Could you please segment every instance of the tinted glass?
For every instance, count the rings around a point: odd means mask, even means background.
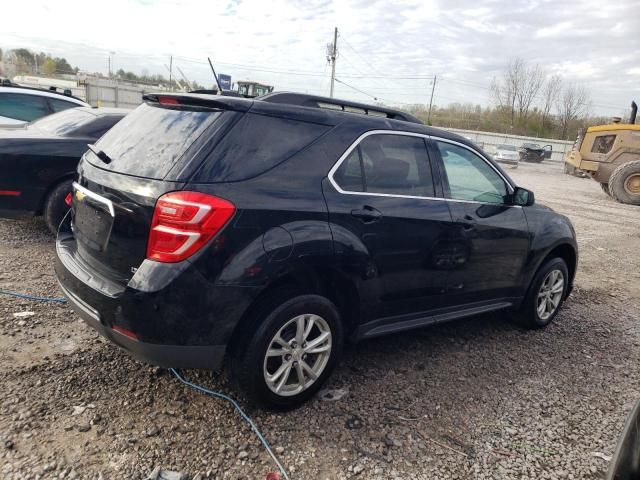
[[[221,114],[221,112],[185,110],[165,108],[143,104],[122,119],[96,143],[97,148],[105,152],[112,160],[108,165],[91,153],[87,153],[87,160],[97,166],[121,173],[150,178],[163,179],[178,160],[192,144]]]
[[[46,102],[44,98],[38,96],[25,94],[4,93],[0,93],[0,116],[3,116],[15,119],[29,122],[42,117],[48,114]]]
[[[287,119],[247,113],[242,118],[214,149],[208,157],[195,177],[193,181],[206,182],[236,181],[247,179],[258,175],[279,164],[306,147],[328,130],[331,127]]]
[[[360,151],[356,147],[342,163],[333,176],[334,181],[339,185],[342,190],[356,192],[364,192],[364,186],[360,156]]]
[[[66,110],[70,108],[78,107],[80,105],[78,105],[74,103],[62,100],[51,98],[49,98],[48,101],[51,107],[51,108],[54,112],[58,112]]]
[[[53,114],[33,122],[32,126],[41,130],[57,135],[64,135],[72,133],[86,124],[96,119],[96,116],[83,109],[68,109],[59,113]]]
[[[475,201],[487,203],[504,203],[508,192],[505,182],[495,170],[484,160],[469,150],[455,145],[443,142],[436,142],[441,154],[450,190],[450,198],[460,200]]]
[[[430,197],[434,196],[434,187],[425,144],[423,138],[410,136],[383,134],[366,137],[359,145],[365,174],[365,186],[366,192]]]

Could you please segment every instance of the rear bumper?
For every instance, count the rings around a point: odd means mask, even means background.
[[[155,365],[168,368],[192,368],[218,370],[222,365],[226,349],[224,345],[202,346],[191,346],[156,344],[138,341],[102,323],[99,313],[70,291],[60,284],[61,288],[71,307],[90,327],[138,360]]]
[[[142,277],[148,277],[148,281],[117,282],[105,277],[85,262],[76,249],[76,241],[71,233],[60,232],[56,242],[56,275],[65,296],[76,313],[92,328],[139,360],[164,367],[217,369],[221,367],[227,344],[235,328],[245,312],[259,292],[259,288],[214,286],[190,264],[163,264],[150,268],[140,266],[139,271],[144,270]]]

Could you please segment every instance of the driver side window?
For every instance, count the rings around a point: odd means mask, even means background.
[[[505,203],[509,192],[504,181],[490,165],[480,157],[469,150],[449,143],[436,141],[436,143],[442,158],[449,186],[449,198],[458,200],[473,201],[488,203],[501,204]]]

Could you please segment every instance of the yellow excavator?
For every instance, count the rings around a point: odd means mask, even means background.
[[[640,205],[640,125],[635,124],[637,111],[637,105],[634,100],[631,105],[631,113],[628,123],[613,123],[608,125],[594,126],[580,132],[577,139],[572,148],[565,156],[565,162],[589,175],[601,185],[603,191],[619,202],[627,204]]]

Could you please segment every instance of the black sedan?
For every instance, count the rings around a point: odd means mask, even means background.
[[[0,128],[0,217],[17,218],[38,215],[43,215],[50,230],[55,233],[60,222],[68,209],[68,197],[77,165],[88,144],[92,144],[129,112],[122,109],[81,107],[63,111],[23,126]]]

